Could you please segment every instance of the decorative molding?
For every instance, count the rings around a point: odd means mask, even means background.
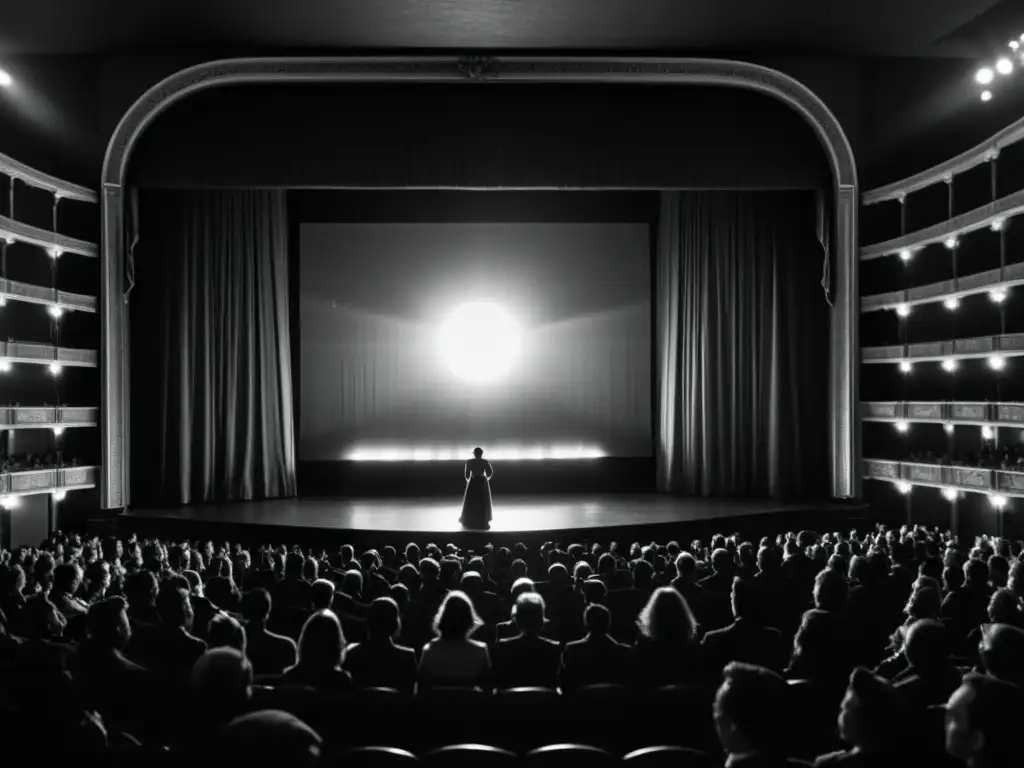
[[[863,478],[893,483],[906,483],[912,486],[930,487],[943,489],[950,488],[961,491],[1020,498],[1024,497],[1024,472],[980,467],[945,465],[874,459],[866,459],[862,461]]]
[[[951,237],[957,237],[989,226],[994,222],[1015,216],[1024,212],[1024,190],[1020,190],[968,212],[926,228],[892,239],[862,248],[860,254],[860,260],[865,261],[895,255],[905,249],[916,250],[926,246],[941,243]]]
[[[95,466],[47,468],[6,472],[0,475],[0,494],[7,496],[23,496],[84,489],[95,487],[99,468]]]
[[[62,366],[77,367],[99,367],[99,353],[95,350],[86,350],[60,347],[51,345],[26,342],[9,341],[0,343],[0,360],[16,363],[48,365],[56,362]]]
[[[63,253],[72,253],[95,258],[98,254],[98,245],[38,228],[0,215],[0,238],[34,245],[49,250],[55,249]]]
[[[861,313],[896,309],[900,305],[913,306],[944,301],[949,298],[961,298],[989,293],[996,289],[1007,290],[1024,284],[1024,261],[996,269],[907,289],[861,297]]]
[[[4,174],[13,179],[18,179],[33,187],[47,191],[62,198],[91,203],[99,203],[98,194],[94,191],[82,186],[67,182],[32,168],[4,154],[0,154],[0,173]]]
[[[1024,118],[1020,118],[1012,124],[978,145],[938,165],[907,178],[866,192],[862,198],[863,205],[871,205],[890,200],[898,200],[912,193],[936,184],[945,183],[948,179],[989,161],[996,159],[1001,150],[1024,139]]]
[[[1006,402],[911,401],[903,402],[865,401],[861,403],[861,417],[863,421],[889,423],[906,422],[910,424],[944,424],[997,428],[1001,427],[1019,429],[1024,428],[1024,403]]]
[[[897,363],[904,361],[916,362],[937,361],[948,359],[971,359],[988,357],[997,354],[1008,357],[1024,356],[1024,333],[994,336],[900,345],[865,347],[861,350],[862,362],[866,364]]]
[[[859,439],[857,425],[857,314],[859,310],[856,261],[857,213],[857,173],[853,152],[841,125],[821,99],[802,83],[776,70],[750,63],[716,59],[528,57],[446,57],[249,58],[208,62],[179,71],[149,89],[123,115],[108,144],[103,170],[102,324],[103,463],[101,505],[105,508],[119,508],[129,504],[127,435],[129,386],[127,349],[128,319],[125,303],[125,257],[123,229],[124,187],[130,153],[147,126],[167,108],[197,91],[239,84],[309,83],[437,83],[460,82],[568,84],[572,83],[722,86],[752,90],[783,101],[805,118],[817,135],[829,159],[837,191],[836,256],[833,273],[836,322],[833,326],[832,375],[832,434],[837,440],[832,468],[832,490],[836,497],[855,496],[859,483],[856,461]]]
[[[57,406],[15,406],[11,407],[0,407],[0,430],[15,430],[60,427],[64,428],[83,427],[96,427],[99,422],[99,409],[95,407]]]
[[[98,301],[96,297],[62,291],[52,288],[0,278],[0,299],[43,305],[49,307],[58,307],[64,310],[94,313],[98,312]]]

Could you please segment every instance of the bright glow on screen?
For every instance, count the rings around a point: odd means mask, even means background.
[[[464,461],[471,457],[474,446],[466,444],[458,446],[387,446],[359,447],[347,454],[344,458],[351,461],[374,461],[378,462],[409,461]],[[501,445],[485,449],[484,458],[495,461],[579,460],[604,458],[605,453],[597,446],[557,444],[555,445]]]
[[[506,310],[492,302],[473,302],[457,307],[442,325],[440,333],[440,352],[450,371],[461,380],[471,383],[487,383],[499,378],[510,369],[519,355],[522,335],[520,326]]]

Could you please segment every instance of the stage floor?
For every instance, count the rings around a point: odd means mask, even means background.
[[[517,496],[495,499],[492,533],[520,533],[658,526],[730,520],[776,514],[788,516],[825,513],[838,510],[852,511],[848,504],[827,501],[815,504],[788,504],[765,501],[683,499],[658,494],[632,495]],[[160,509],[130,509],[119,518],[129,529],[134,522],[148,526],[162,521],[183,524],[241,526],[393,533],[455,533],[463,530],[458,521],[461,499],[441,500],[436,498],[396,499],[297,498],[293,499]]]

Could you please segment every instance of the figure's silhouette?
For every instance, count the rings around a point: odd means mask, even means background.
[[[489,529],[492,518],[492,500],[489,482],[493,474],[493,469],[490,463],[483,458],[483,449],[478,447],[474,451],[474,457],[466,462],[464,470],[466,485],[460,522],[464,527],[472,529]]]

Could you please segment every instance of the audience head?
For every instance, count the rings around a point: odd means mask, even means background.
[[[905,702],[889,682],[864,668],[857,668],[852,673],[841,707],[838,723],[840,737],[847,743],[869,754],[883,754],[897,751],[905,741],[909,717],[909,711]]]
[[[981,637],[978,650],[981,663],[986,673],[1000,680],[1024,687],[1024,629],[1006,624],[981,625]]]
[[[334,583],[326,579],[316,579],[312,584],[310,588],[310,601],[314,611],[320,611],[330,609],[333,603],[335,595],[335,587]]]
[[[717,692],[714,703],[714,715],[716,730],[723,748],[729,754],[751,754],[781,755],[785,741],[778,713],[786,710],[789,693],[786,681],[777,674],[766,669],[744,663],[732,662],[723,669],[723,681]]]
[[[584,623],[589,634],[595,636],[606,636],[610,630],[611,624],[611,612],[604,605],[593,603],[585,608],[584,617]]]
[[[545,604],[543,598],[538,593],[523,593],[517,598],[512,611],[512,617],[516,627],[521,633],[530,636],[537,636],[543,631],[545,620]]]
[[[733,579],[731,598],[732,610],[735,618],[753,618],[756,613],[760,599],[760,592],[754,584],[748,580],[737,577]]]
[[[922,672],[926,672],[947,667],[950,662],[950,644],[946,627],[939,621],[932,619],[922,619],[914,622],[907,630],[904,650],[904,654],[910,666]]]
[[[340,666],[346,643],[341,624],[335,613],[330,610],[315,612],[306,620],[300,635],[297,650],[299,664],[305,667],[320,669],[334,669]]]
[[[247,640],[245,631],[241,624],[233,617],[224,613],[217,613],[210,622],[207,634],[207,644],[210,649],[222,647],[233,648],[245,654]]]
[[[973,673],[966,676],[961,685],[950,698],[947,705],[946,734],[946,749],[950,755],[971,765],[1004,766],[1018,765],[1020,745],[1019,738],[1020,725],[1024,720],[1024,701],[1021,689],[1009,683],[982,675]]]
[[[194,615],[189,594],[187,590],[168,582],[161,586],[157,598],[157,610],[164,627],[189,630],[194,619]]]
[[[222,725],[248,709],[252,693],[253,673],[251,665],[243,653],[234,648],[221,647],[206,651],[196,662],[191,672],[190,683],[194,699],[198,704],[199,714],[207,727]]]
[[[523,577],[525,578],[517,578],[513,583],[511,589],[511,596],[513,600],[517,599],[519,595],[530,592],[535,592],[536,588],[534,583],[531,579]]]
[[[244,595],[241,606],[244,618],[250,623],[254,623],[262,626],[268,621],[272,606],[272,600],[269,592],[263,588],[255,588]]]
[[[223,761],[241,764],[263,764],[295,766],[295,768],[314,768],[319,765],[322,739],[314,730],[292,714],[277,710],[262,710],[242,715],[233,720],[224,728],[221,746]]]
[[[381,597],[375,599],[369,606],[366,617],[367,635],[369,640],[389,640],[399,632],[401,625],[399,608],[395,600],[389,597]]]
[[[127,613],[127,603],[122,597],[116,596],[103,599],[89,607],[86,623],[87,638],[97,646],[120,651],[124,649],[131,637],[131,628]]]
[[[820,610],[835,612],[842,612],[846,606],[847,594],[847,583],[844,574],[831,569],[826,569],[819,572],[815,578],[814,593],[815,607]]]
[[[663,587],[658,589],[651,595],[637,620],[637,625],[642,635],[652,641],[686,645],[695,642],[698,627],[691,609],[683,596],[672,587]]]
[[[435,632],[440,639],[465,639],[483,623],[475,611],[469,598],[462,591],[450,591],[445,597],[435,617],[434,626]]]

